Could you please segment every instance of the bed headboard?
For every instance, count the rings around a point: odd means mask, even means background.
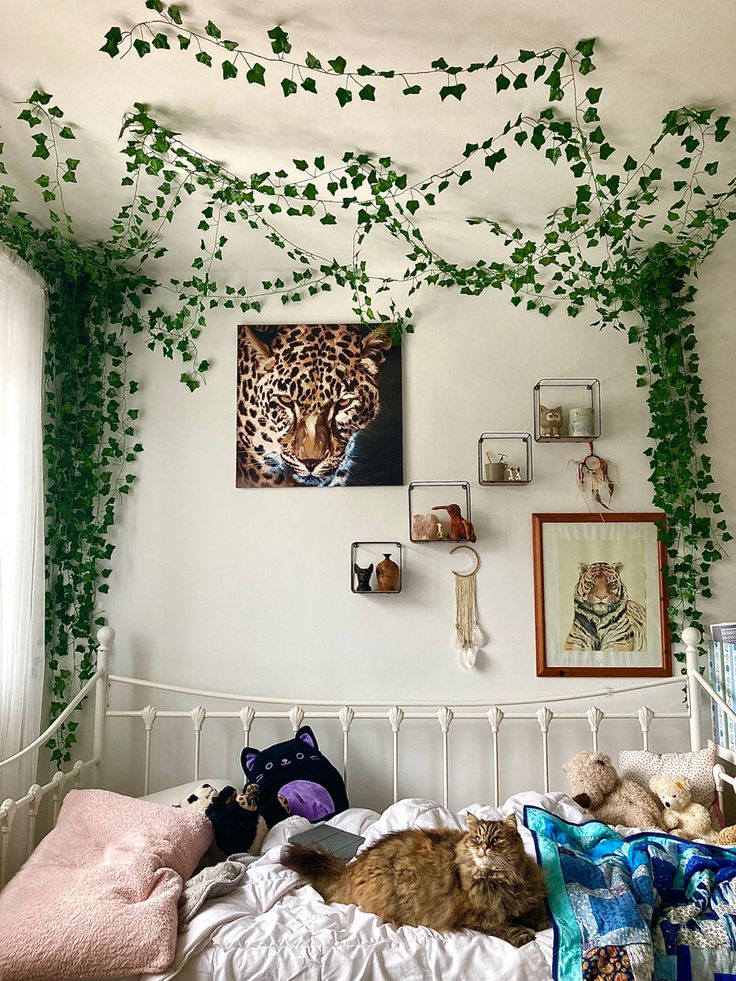
[[[703,748],[702,702],[705,697],[736,724],[736,714],[701,675],[698,664],[699,632],[691,627],[683,631],[686,659],[687,702],[683,711],[657,712],[645,705],[627,713],[607,708],[617,695],[683,684],[682,676],[550,696],[540,705],[538,699],[524,699],[491,704],[486,700],[433,701],[408,699],[398,703],[358,700],[350,702],[263,696],[188,688],[114,674],[109,671],[115,633],[109,626],[99,629],[96,671],[57,720],[24,749],[0,763],[0,772],[39,750],[88,696],[93,696],[93,736],[91,757],[74,761],[65,771],[58,770],[46,785],[33,784],[21,798],[4,800],[0,806],[0,887],[10,874],[9,843],[13,827],[24,821],[28,855],[35,845],[39,807],[46,795],[51,797],[50,824],[54,825],[65,789],[88,782],[100,786],[108,719],[136,719],[145,732],[145,756],[143,762],[143,794],[150,793],[152,746],[169,719],[189,719],[192,726],[192,780],[199,780],[203,732],[219,720],[239,720],[247,746],[255,719],[287,719],[295,732],[304,720],[333,720],[342,730],[342,770],[347,784],[350,779],[350,750],[354,724],[363,720],[384,720],[386,737],[391,740],[393,800],[399,799],[401,734],[405,727],[420,721],[436,724],[441,744],[443,803],[448,804],[450,764],[449,729],[480,720],[487,722],[491,748],[493,803],[499,805],[502,758],[499,751],[500,730],[519,720],[536,722],[544,792],[550,789],[549,727],[573,721],[587,722],[590,748],[597,750],[600,727],[604,719],[628,719],[639,729],[643,748],[648,750],[650,727],[655,718],[680,719],[688,728],[691,750]],[[137,690],[142,706],[135,709],[111,709],[111,689],[117,687]],[[160,710],[153,702],[156,692],[175,696],[182,708]],[[736,781],[718,763],[715,775],[720,796],[726,783],[736,787]],[[716,747],[721,758],[736,763],[735,747]],[[214,709],[202,707],[200,700],[227,706]]]

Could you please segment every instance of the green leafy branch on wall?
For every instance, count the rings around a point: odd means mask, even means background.
[[[497,53],[485,61],[462,66],[449,64],[443,56],[435,59],[428,68],[418,70],[376,69],[363,64],[352,70],[342,55],[321,59],[308,51],[301,61],[289,57],[293,48],[288,34],[279,24],[267,31],[268,50],[258,52],[245,48],[240,42],[225,38],[223,29],[210,19],[202,26],[189,26],[182,5],[165,3],[161,0],[145,0],[145,6],[159,16],[139,22],[128,29],[115,25],[108,30],[101,50],[113,58],[126,56],[134,50],[140,59],[158,52],[176,50],[189,52],[200,66],[212,70],[216,58],[224,81],[241,78],[251,85],[267,86],[267,70],[274,70],[280,78],[279,85],[285,99],[300,93],[317,95],[320,82],[335,83],[334,94],[341,108],[353,103],[354,94],[361,102],[376,102],[377,85],[399,85],[402,96],[416,96],[422,93],[425,80],[437,81],[439,98],[460,101],[477,73],[494,76],[496,94],[507,90],[518,91],[539,80],[548,86],[550,101],[560,100],[573,74],[564,70],[571,56],[563,47],[553,46],[541,52],[521,49],[516,58],[502,61]],[[586,39],[577,43],[575,57],[577,71],[583,76],[594,70],[593,57],[594,40]]]
[[[98,596],[107,591],[116,508],[135,480],[130,468],[142,446],[134,441],[137,409],[127,406],[138,385],[126,379],[127,336],[145,330],[150,348],[182,363],[181,381],[196,390],[211,366],[196,349],[210,311],[218,307],[257,312],[268,297],[288,305],[333,289],[349,290],[357,318],[389,325],[397,340],[413,330],[413,310],[398,298],[435,286],[479,296],[489,289],[508,290],[511,303],[548,317],[558,303],[574,318],[590,305],[597,311],[596,325],[621,329],[646,355],[636,383],[646,387],[651,417],[649,454],[655,505],[668,515],[670,616],[675,635],[685,622],[700,624],[698,596],[708,596],[710,570],[729,538],[704,446],[707,430],[691,314],[693,274],[733,222],[734,180],[723,180],[713,148],[728,137],[728,118],[711,110],[680,108],[666,114],[658,137],[638,159],[620,154],[602,126],[603,89],[581,80],[593,71],[594,41],[585,39],[571,51],[560,47],[521,53],[518,59],[547,89],[547,105],[538,114],[513,116],[499,131],[466,143],[451,166],[416,180],[387,157],[348,150],[333,162],[325,155],[293,160],[288,167],[240,177],[197,151],[156,120],[144,104],[136,104],[123,123],[124,184],[131,196],[115,217],[105,242],[79,244],[64,199],[64,185],[76,182],[79,161],[63,149],[76,136],[46,92],[34,92],[19,114],[30,130],[34,157],[47,166],[36,179],[49,222],[41,227],[20,210],[14,188],[0,185],[0,238],[38,270],[49,285],[50,334],[46,373],[49,420],[44,439],[49,472],[47,499],[47,647],[54,691],[52,714],[57,716],[77,685],[91,674],[93,659],[91,631],[100,618]],[[568,200],[547,216],[539,233],[484,214],[468,214],[467,224],[488,237],[479,258],[465,264],[452,261],[423,233],[422,222],[443,195],[457,194],[472,181],[489,179],[519,153],[536,154],[547,166],[567,168],[572,185]],[[279,275],[256,282],[232,282],[218,273],[238,226],[256,233],[279,254]],[[199,199],[199,247],[186,274],[174,279],[155,275],[156,264],[166,253],[165,228],[175,229],[183,202]],[[351,254],[341,257],[300,244],[296,231],[304,221],[350,230]],[[404,273],[381,273],[365,257],[370,235],[388,234],[405,259]],[[108,32],[107,54],[122,54],[127,42],[142,56],[167,47],[161,40],[142,52],[136,44],[154,21],[128,32]],[[517,68],[493,60],[448,73],[468,80],[495,69],[497,91],[528,84],[497,83]],[[69,759],[74,723],[54,746],[54,761]],[[277,61],[284,63],[289,36],[269,31]],[[657,153],[681,146],[675,178]],[[149,0],[147,6],[175,23],[174,7]],[[347,67],[330,58],[325,75],[348,76]],[[203,35],[233,53],[211,27]],[[387,84],[402,73],[376,73]]]

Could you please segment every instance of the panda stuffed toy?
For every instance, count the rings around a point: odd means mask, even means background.
[[[328,819],[349,808],[345,784],[339,772],[319,750],[317,740],[310,726],[302,725],[292,739],[274,745],[262,751],[247,746],[241,753],[241,763],[246,777],[246,787],[255,784],[259,792],[259,809],[269,829],[289,816],[299,815],[314,823]]]
[[[268,829],[263,819],[260,815],[258,806],[259,788],[254,784],[246,785],[241,794],[232,786],[227,786],[219,791],[210,784],[205,783],[200,785],[182,800],[179,806],[185,810],[193,810],[204,814],[212,824],[216,848],[226,856],[239,853],[259,854],[261,844]]]

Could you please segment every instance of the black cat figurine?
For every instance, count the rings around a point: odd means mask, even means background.
[[[373,591],[370,582],[374,567],[372,562],[367,568],[362,568],[355,564],[354,565],[354,570],[357,580],[357,592]]]

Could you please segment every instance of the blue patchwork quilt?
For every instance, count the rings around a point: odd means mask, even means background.
[[[526,806],[524,822],[534,835],[538,857],[546,877],[549,906],[555,934],[554,977],[560,981],[644,981],[736,981],[736,850],[697,844],[662,833],[646,832],[625,838],[596,820],[577,826],[537,807]]]

